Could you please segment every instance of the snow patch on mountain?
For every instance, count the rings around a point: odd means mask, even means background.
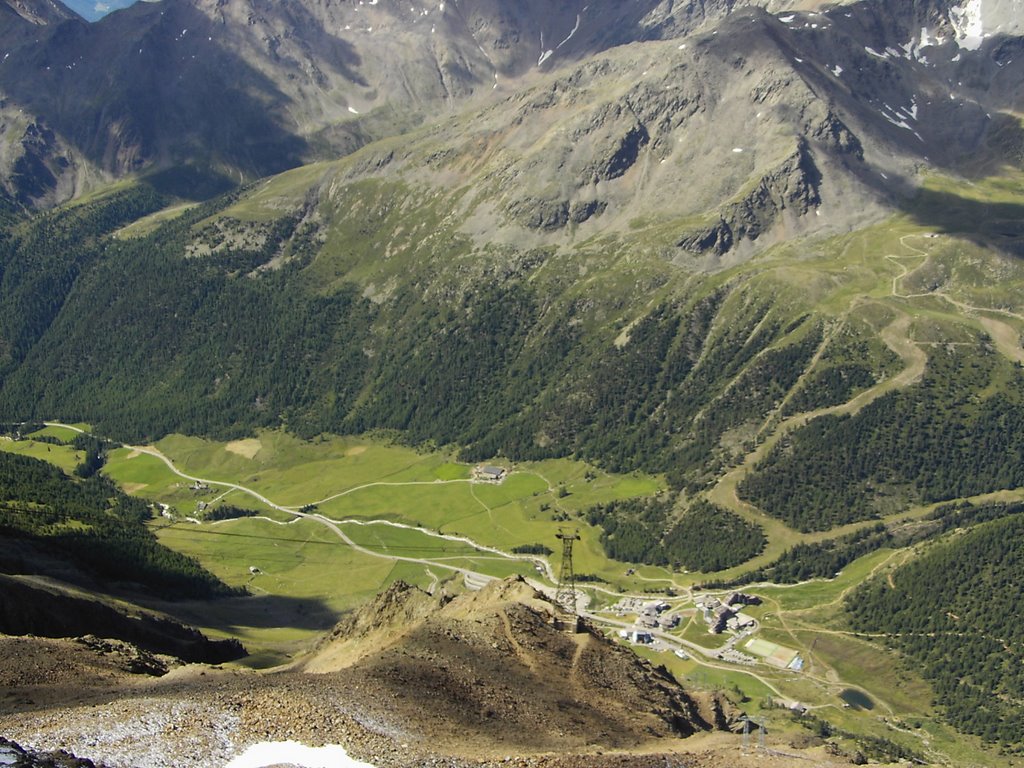
[[[292,741],[286,742],[266,743],[255,745],[229,763],[225,768],[260,768],[267,766],[288,764],[308,768],[374,768],[371,764],[351,758],[341,746],[327,746],[320,748],[311,748]]]
[[[956,34],[957,41],[961,48],[972,50],[979,49],[986,39],[999,34],[1015,35],[1024,33],[1024,0],[965,0],[951,6],[949,15]]]
[[[956,32],[958,42],[962,48],[974,50],[980,47],[984,37],[984,32],[982,10],[982,0],[969,0],[961,6],[954,6],[950,11],[950,18]]]

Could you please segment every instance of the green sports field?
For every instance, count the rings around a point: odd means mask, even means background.
[[[753,638],[745,643],[745,648],[754,654],[763,658],[768,663],[781,668],[786,668],[800,655],[798,651],[794,650],[763,639]]]

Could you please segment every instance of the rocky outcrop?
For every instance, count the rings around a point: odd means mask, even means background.
[[[562,229],[571,224],[579,224],[603,213],[608,204],[598,200],[574,201],[527,198],[515,200],[508,206],[507,213],[512,220],[526,228],[545,231],[554,231]]]
[[[864,161],[864,149],[860,140],[838,116],[830,110],[825,118],[808,132],[809,137],[813,140],[832,150],[837,154],[843,156],[848,156],[858,161]]]
[[[80,759],[65,751],[53,752],[39,752],[26,750],[16,743],[0,736],[0,764],[12,768],[104,768],[104,766],[87,759]]]
[[[741,240],[756,240],[770,229],[784,212],[789,211],[798,216],[804,215],[821,203],[820,191],[821,175],[805,142],[801,142],[798,150],[770,173],[760,179],[753,190],[740,200],[723,207],[717,223],[703,230],[685,235],[677,244],[678,248],[695,253],[712,252],[719,256],[729,251]]]
[[[614,103],[597,110],[589,119],[587,123],[573,131],[569,138],[575,147],[585,147],[592,155],[590,159],[582,164],[574,173],[575,181],[582,186],[620,178],[636,163],[642,149],[650,143],[650,136],[647,129],[627,104]]]
[[[336,676],[337,683],[358,691],[363,699],[389,703],[389,715],[410,733],[429,734],[451,745],[488,744],[510,752],[548,752],[578,748],[584,744],[628,749],[654,738],[683,737],[729,725],[738,714],[722,700],[707,701],[684,690],[666,670],[654,667],[593,629],[567,634],[555,619],[560,610],[520,579],[510,579],[453,599],[437,598],[405,585],[393,587],[340,624],[303,666],[306,672]]]
[[[406,627],[424,619],[442,608],[451,600],[443,595],[431,595],[399,579],[359,610],[352,613],[338,623],[321,645],[327,645],[339,638],[353,639],[365,637],[379,631],[383,627]]]
[[[10,194],[20,204],[27,207],[46,206],[68,195],[72,190],[66,188],[69,183],[73,184],[74,168],[70,154],[51,128],[41,122],[32,122],[27,127],[19,140],[14,136],[14,146],[18,148],[10,166],[8,188]]]

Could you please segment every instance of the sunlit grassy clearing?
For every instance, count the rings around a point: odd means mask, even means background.
[[[828,580],[817,579],[793,586],[757,586],[757,593],[781,608],[788,611],[803,609],[819,608],[824,605],[836,603],[844,592],[862,583],[873,570],[893,555],[893,549],[881,549],[851,563],[835,578]]]
[[[334,622],[343,612],[364,602],[387,584],[387,578],[394,565],[392,561],[363,554],[346,545],[326,527],[310,521],[300,521],[285,525],[257,519],[244,519],[213,525],[182,523],[170,525],[155,523],[153,527],[161,543],[198,559],[217,576],[232,586],[244,586],[257,597],[268,596],[285,600],[263,602],[281,613],[249,626],[243,624],[230,627],[230,634],[260,644],[296,640],[310,640]],[[203,625],[216,628],[219,619],[217,602],[206,607]],[[297,611],[320,615],[312,628],[292,614]]]
[[[302,506],[371,483],[445,480],[469,476],[469,467],[453,465],[450,454],[420,452],[404,446],[368,439],[334,437],[320,441],[306,442],[280,431],[266,431],[259,434],[260,449],[250,458],[228,450],[227,444],[174,435],[160,441],[156,446],[185,473],[212,479],[238,483],[252,488],[284,506]]]
[[[26,456],[48,462],[57,466],[70,475],[74,468],[84,459],[84,453],[77,451],[66,445],[55,445],[29,440],[16,441],[0,437],[0,450],[10,453]]]
[[[195,206],[195,203],[187,203],[174,205],[141,218],[113,233],[115,237],[121,239],[141,238],[153,233],[163,224],[179,217]]]
[[[30,433],[25,437],[32,438],[39,438],[43,437],[52,438],[69,443],[80,433],[69,427],[58,425],[51,425]]]
[[[609,475],[578,461],[558,460],[520,465],[501,485],[467,483],[471,466],[454,462],[446,452],[425,452],[371,438],[331,437],[309,443],[277,431],[259,433],[259,449],[246,445],[250,458],[230,449],[232,445],[181,436],[168,436],[156,446],[187,474],[247,485],[276,503],[296,507],[317,502],[319,511],[333,519],[386,519],[469,537],[478,543],[508,551],[517,546],[538,543],[557,548],[556,534],[563,525],[580,530],[582,540],[577,548],[576,571],[598,574],[610,579],[623,576],[625,567],[607,559],[599,542],[599,533],[578,517],[588,506],[617,499],[654,494],[664,486],[661,480],[638,473],[622,476]],[[118,452],[107,471],[120,482],[146,486],[137,492],[160,502],[191,508],[199,497],[183,488],[182,482],[152,457]],[[229,503],[260,509],[251,497],[235,493]],[[551,519],[560,514],[568,515],[569,521]],[[215,486],[208,496],[220,493]]]

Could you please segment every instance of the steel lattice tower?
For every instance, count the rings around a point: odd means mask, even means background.
[[[758,729],[758,746],[762,751],[766,749],[766,722],[764,718],[754,718],[744,715],[741,719],[744,725],[743,732],[742,752],[746,754],[750,746],[750,733],[752,724]]]
[[[572,616],[577,616],[575,578],[573,566],[572,553],[574,542],[580,539],[578,532],[569,533],[563,530],[555,536],[562,541],[562,560],[559,581],[556,596],[556,602],[562,605]]]

